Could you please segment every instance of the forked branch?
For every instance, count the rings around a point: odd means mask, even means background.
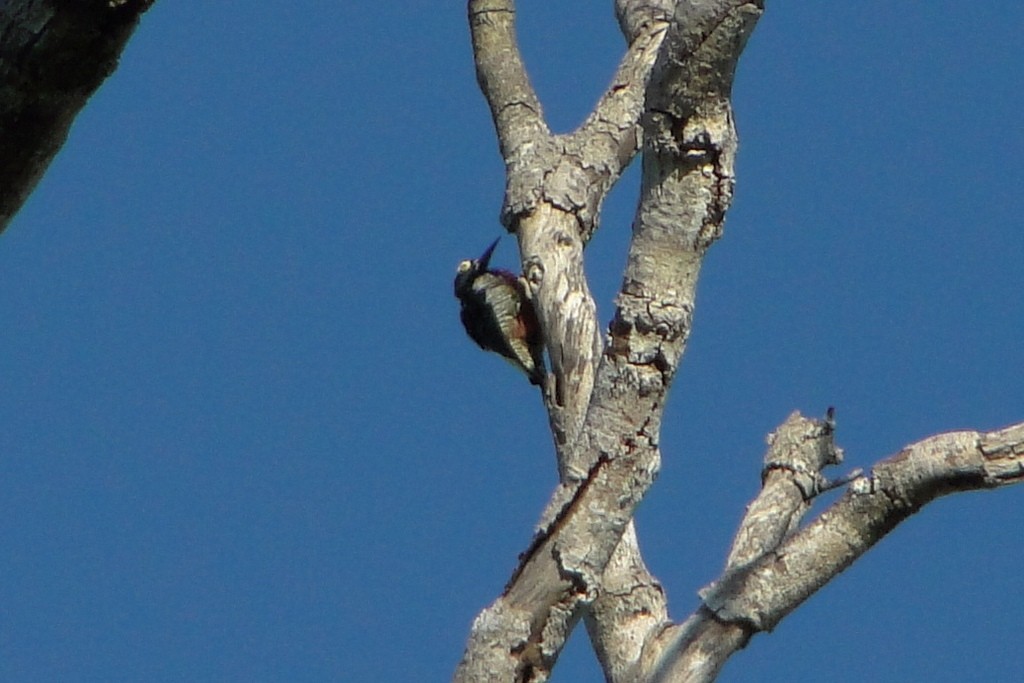
[[[713,681],[727,659],[759,632],[771,630],[800,604],[869,550],[901,522],[941,495],[1004,486],[1024,482],[1024,422],[990,433],[956,432],[930,437],[909,446],[853,480],[845,494],[804,528],[796,532],[795,525],[823,480],[812,460],[801,459],[799,453],[837,454],[828,425],[793,416],[776,433],[786,435],[788,447],[778,450],[775,441],[766,458],[765,486],[747,510],[722,577],[701,592],[704,605],[682,624],[667,626],[648,645],[634,681]],[[838,458],[818,460],[819,466],[836,462]],[[780,456],[785,465],[775,466]]]
[[[506,199],[502,217],[519,237],[524,267],[545,336],[556,380],[547,392],[563,482],[553,497],[540,532],[499,599],[478,617],[456,680],[545,680],[578,617],[602,590],[602,574],[659,466],[658,433],[664,400],[688,337],[696,275],[705,251],[718,236],[731,195],[735,137],[728,100],[735,63],[761,9],[753,3],[701,3],[701,13],[674,17],[670,29],[649,21],[650,41],[634,38],[629,50],[653,58],[652,41],[678,34],[670,50],[656,53],[664,77],[629,82],[645,94],[647,116],[634,104],[635,115],[645,128],[644,196],[638,210],[630,256],[607,351],[602,351],[593,304],[583,273],[582,250],[596,220],[596,210],[622,163],[621,145],[631,146],[629,116],[619,119],[606,111],[588,120],[590,137],[614,139],[616,144],[591,144],[587,155],[578,151],[589,135],[551,136],[531,117],[541,110],[531,105],[521,124],[505,123],[500,87],[489,93],[490,75],[479,78],[494,114],[507,167]],[[687,100],[688,113],[663,109],[652,115],[650,103],[662,87]],[[481,9],[496,5],[470,0],[475,32],[481,30]],[[515,49],[510,23],[501,32],[503,50]],[[517,54],[511,78],[527,84]],[[532,132],[500,131],[504,125],[532,126]],[[666,80],[701,74],[687,85]],[[512,4],[504,2],[501,16],[511,21]],[[474,36],[474,49],[487,49],[489,43]],[[627,563],[640,557],[633,549],[621,558]],[[478,67],[488,71],[493,61],[478,58]],[[608,110],[615,98],[607,95],[599,106]],[[703,38],[692,41],[694,24]],[[590,165],[595,156],[604,160],[600,167]],[[620,73],[638,71],[629,64]]]

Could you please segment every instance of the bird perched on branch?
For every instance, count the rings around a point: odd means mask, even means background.
[[[534,308],[526,293],[525,282],[509,271],[489,268],[490,258],[501,237],[498,237],[476,260],[464,260],[459,264],[454,282],[454,292],[461,304],[460,318],[470,338],[483,349],[498,353],[526,374],[533,385],[542,385],[546,372],[543,356],[543,338]]]

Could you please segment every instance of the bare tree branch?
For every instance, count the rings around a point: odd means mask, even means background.
[[[648,569],[643,561],[637,542],[634,525],[631,521],[603,572],[598,596],[584,616],[586,626],[597,657],[608,682],[628,681],[652,634],[669,622],[667,598],[661,585]]]
[[[762,491],[749,506],[736,534],[726,564],[726,572],[748,565],[777,547],[782,540],[797,528],[816,495],[829,485],[820,473],[824,466],[841,463],[843,455],[841,449],[836,447],[833,439],[834,425],[831,408],[826,421],[808,420],[795,411],[768,439],[769,448],[765,455],[762,473]]]
[[[540,535],[523,556],[503,595],[477,618],[455,680],[545,680],[578,617],[598,594],[605,569],[639,502],[656,475],[659,463],[658,436],[662,406],[688,335],[697,273],[704,253],[719,234],[731,196],[735,139],[728,99],[735,63],[761,9],[751,3],[721,2],[675,18],[664,40],[677,36],[657,57],[664,77],[649,79],[646,96],[644,184],[626,275],[611,332],[611,346],[602,356],[592,300],[582,270],[582,235],[587,234],[576,201],[569,210],[545,194],[550,180],[521,189],[515,178],[520,159],[507,160],[508,181],[504,217],[519,236],[524,267],[552,359],[555,381],[548,391],[563,481],[551,500]],[[562,157],[523,173],[550,178],[575,171]],[[686,103],[686,111],[652,107],[663,87]],[[600,359],[592,393],[588,376]],[[692,21],[704,31],[693,41],[693,28]],[[669,83],[674,78],[689,78],[689,84]]]
[[[581,169],[588,177],[586,198],[587,204],[582,207],[584,213],[580,222],[585,242],[589,240],[596,229],[601,202],[633,158],[639,146],[642,131],[640,123],[648,79],[670,19],[671,0],[659,0],[661,4],[669,6],[654,14],[647,15],[645,21],[634,28],[634,32],[628,35],[630,43],[611,84],[580,128],[572,134],[566,142],[566,150],[572,150],[572,156],[578,157]]]
[[[491,110],[503,158],[507,160],[520,152],[522,147],[550,134],[544,120],[540,103],[529,81],[519,50],[515,32],[515,0],[470,0],[468,6],[470,27],[478,82]]]
[[[593,299],[583,271],[583,249],[597,225],[601,202],[635,153],[638,143],[638,126],[647,77],[664,33],[665,22],[648,21],[636,32],[613,82],[593,113],[579,130],[568,136],[551,136],[515,42],[515,8],[512,0],[470,0],[469,15],[479,84],[490,106],[506,168],[506,191],[501,220],[518,236],[523,267],[545,335],[554,378],[548,393],[547,405],[560,462],[564,446],[574,440],[582,424],[602,346]]]
[[[847,567],[900,523],[932,500],[950,493],[993,488],[1024,481],[1024,422],[995,432],[952,432],[931,437],[907,447],[894,456],[876,465],[870,473],[855,480],[845,495],[810,524],[746,570],[724,578],[705,597],[705,604],[723,620],[746,623],[757,630],[771,630],[781,619],[815,591]]]
[[[508,229],[518,235],[524,275],[528,281],[551,360],[553,380],[549,383],[547,404],[558,451],[571,440],[581,424],[601,346],[596,319],[596,308],[583,272],[579,206],[587,205],[585,199],[565,201],[564,196],[574,192],[579,165],[571,162],[563,148],[563,139],[551,135],[543,117],[541,107],[527,76],[515,39],[515,6],[512,0],[469,0],[468,8],[478,81],[491,110],[501,153],[506,165],[506,190],[501,219]]]
[[[116,70],[119,55],[143,14],[154,0],[82,0],[78,2],[62,2],[58,0],[11,0],[0,5],[0,155],[0,232],[4,229],[35,187],[58,150],[63,146],[74,118],[106,77]]]
[[[584,618],[597,657],[609,682],[628,680],[651,634],[668,622],[667,598],[662,587],[646,566],[640,553],[633,521],[627,527],[601,578],[601,589]],[[580,129],[579,134],[593,145],[602,145],[605,158],[617,161],[621,166],[609,169],[608,176],[613,183],[632,158],[632,150],[626,155],[626,143],[641,138],[640,116],[643,110],[650,71],[673,13],[675,0],[616,0],[615,8],[620,27],[630,47],[609,89]],[[635,89],[629,86],[637,83],[643,86]],[[590,162],[590,166],[599,167],[596,160]],[[613,145],[618,145],[618,155]]]
[[[854,480],[846,494],[801,531],[780,537],[772,529],[767,532],[780,540],[777,546],[750,546],[741,540],[764,529],[773,503],[781,526],[790,527],[791,514],[800,508],[764,487],[744,520],[730,559],[739,557],[738,547],[751,548],[740,562],[730,562],[721,578],[701,593],[705,604],[684,623],[665,628],[644,652],[644,664],[635,681],[713,681],[724,662],[758,632],[771,630],[800,604],[856,560],[905,519],[936,498],[951,493],[999,487],[1024,482],[1024,422],[992,433],[954,432],[931,437],[911,445],[875,466],[871,472]],[[818,473],[790,471],[812,482]],[[792,417],[779,431],[793,427]]]
[[[500,597],[478,616],[455,680],[545,681],[577,619],[584,617],[607,681],[712,681],[730,656],[759,631],[768,630],[910,514],[942,493],[1015,483],[1024,478],[1024,424],[988,434],[958,433],[929,438],[877,466],[869,476],[851,475],[831,483],[820,472],[843,458],[834,442],[831,410],[824,422],[793,415],[771,436],[758,497],[749,505],[720,579],[700,593],[705,603],[682,624],[669,623],[664,591],[642,562],[632,522],[633,511],[658,473],[661,412],[691,328],[697,278],[707,249],[720,237],[733,192],[736,139],[729,99],[736,62],[764,7],[760,0],[616,0],[617,17],[630,46],[610,87],[580,129],[563,137],[550,134],[517,53],[497,66],[509,69],[506,89],[487,50],[515,52],[511,2],[499,3],[505,20],[497,47],[473,37],[482,87],[491,105],[508,174],[502,220],[519,237],[524,273],[543,327],[553,372],[544,393],[559,459],[560,484],[547,505],[537,534]],[[642,187],[626,269],[606,347],[602,344],[582,262],[582,250],[597,228],[601,201],[642,142]],[[799,524],[819,492],[853,481],[844,497],[802,530]],[[471,16],[485,3],[470,0]]]
[[[521,215],[514,223],[523,261],[523,270],[543,332],[551,367],[545,401],[553,434],[561,479],[567,478],[567,449],[577,440],[590,399],[596,370],[603,346],[598,326],[596,305],[585,276],[583,260],[584,244],[580,236],[576,216],[542,200],[530,213]]]

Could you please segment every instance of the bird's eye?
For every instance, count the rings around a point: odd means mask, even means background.
[[[460,262],[458,266],[457,273],[464,273],[470,270],[472,266],[472,262],[467,260],[463,260],[465,261]]]

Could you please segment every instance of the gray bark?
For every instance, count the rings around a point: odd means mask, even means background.
[[[142,15],[154,0],[82,0],[71,2],[56,0],[9,0],[0,4],[0,233],[4,229],[30,194],[65,141],[74,118],[103,81],[116,69],[119,56]]]
[[[700,593],[705,603],[683,623],[670,623],[664,591],[643,563],[631,515],[656,476],[660,462],[659,435],[662,410],[692,324],[696,283],[705,253],[720,236],[733,191],[736,147],[730,96],[736,62],[764,7],[761,0],[615,0],[616,17],[629,45],[612,83],[581,127],[567,135],[552,135],[518,52],[513,0],[469,0],[469,20],[479,84],[490,108],[506,170],[506,191],[501,216],[506,228],[518,237],[524,274],[540,320],[552,366],[544,392],[560,477],[533,539],[501,595],[475,619],[455,681],[546,681],[572,629],[583,617],[607,681],[713,680],[726,660],[755,633],[769,629],[910,514],[941,493],[1015,483],[1024,478],[1024,424],[989,434],[961,433],[932,437],[879,464],[870,475],[853,474],[830,483],[820,470],[843,459],[834,441],[834,423],[793,416],[774,433],[765,462],[762,491],[747,511],[720,579]],[[602,338],[583,266],[583,250],[598,228],[602,200],[638,151],[642,152],[642,184],[623,281],[607,338]],[[804,529],[799,526],[817,492],[848,484],[847,494]]]
[[[503,595],[479,616],[456,680],[545,680],[575,622],[598,597],[606,602],[591,613],[591,635],[608,671],[622,677],[638,659],[644,638],[623,649],[621,624],[642,612],[640,631],[654,629],[666,613],[660,588],[643,566],[631,529],[617,552],[636,506],[659,469],[658,421],[688,334],[697,275],[704,252],[718,236],[731,195],[735,136],[727,100],[736,60],[760,10],[753,4],[737,2],[707,3],[676,16],[666,13],[667,3],[620,4],[618,15],[630,44],[612,86],[579,130],[565,136],[551,135],[519,57],[514,34],[514,4],[507,0],[471,0],[469,8],[478,78],[492,113],[508,175],[502,221],[519,239],[523,265],[553,363],[546,398],[562,481],[541,521],[541,528]],[[597,330],[596,309],[583,273],[582,250],[596,228],[601,202],[645,137],[644,199],[638,211],[628,266],[606,349]],[[703,72],[710,66],[707,77],[677,87],[675,95],[660,92],[677,76],[650,78],[654,68],[666,73]],[[628,604],[637,576],[646,576],[645,592],[661,609]],[[611,563],[623,591],[601,591],[603,572]],[[649,104],[674,98],[688,110],[655,109]]]

